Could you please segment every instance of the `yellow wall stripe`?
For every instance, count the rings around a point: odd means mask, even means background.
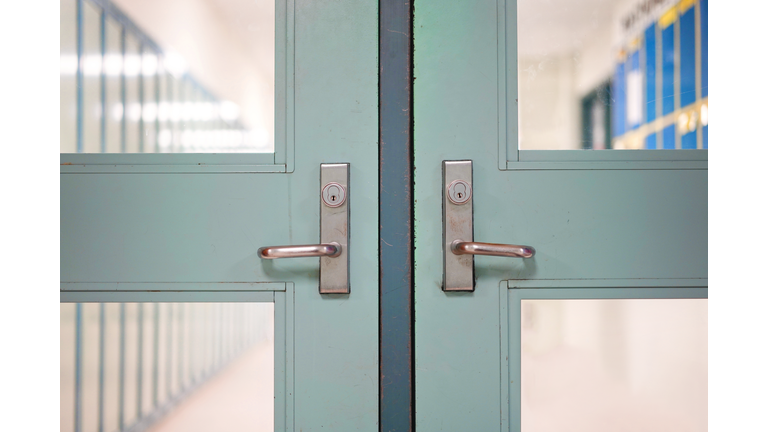
[[[679,4],[678,5],[679,13],[682,14],[692,7],[693,7],[697,0],[681,0]]]
[[[673,24],[677,20],[678,12],[678,7],[673,7],[664,13],[659,20],[659,26],[664,29]]]

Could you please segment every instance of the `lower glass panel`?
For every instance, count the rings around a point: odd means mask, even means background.
[[[521,428],[525,432],[562,431],[707,431],[707,299],[653,299],[581,300],[522,300],[521,329]]]
[[[158,432],[179,431],[191,432],[220,430],[239,431],[273,431],[274,425],[274,304],[268,303],[65,303],[60,306],[61,357],[60,362],[60,431],[110,431],[145,430]]]

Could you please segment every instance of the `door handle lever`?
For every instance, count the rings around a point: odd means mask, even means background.
[[[498,256],[529,259],[533,258],[536,252],[532,246],[474,242],[473,217],[473,172],[471,159],[462,161],[443,161],[443,263],[443,290],[457,292],[465,291],[470,292],[475,289],[474,255]]]
[[[349,163],[320,164],[320,186],[319,191],[320,210],[319,214],[320,224],[320,237],[319,244],[274,246],[260,247],[257,251],[259,258],[267,260],[286,258],[319,257],[319,294],[350,294],[349,271],[350,250],[349,243],[349,207],[350,203],[349,182]]]
[[[497,256],[521,258],[532,258],[535,254],[535,249],[530,246],[502,244],[474,242],[466,242],[456,239],[451,244],[451,250],[454,255],[480,255]]]
[[[335,242],[326,243],[311,245],[269,246],[259,248],[257,252],[260,258],[265,259],[293,258],[308,257],[326,257],[335,258],[341,255],[342,247],[339,243]]]

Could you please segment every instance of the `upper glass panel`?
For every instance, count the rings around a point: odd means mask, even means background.
[[[274,149],[275,0],[61,0],[60,149],[61,153],[216,153],[237,152],[272,153]]]
[[[519,148],[523,150],[624,149],[708,149],[708,0],[583,0],[576,2],[568,0],[518,0]]]

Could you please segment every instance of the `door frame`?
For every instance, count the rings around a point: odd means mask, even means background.
[[[414,385],[415,381],[414,360],[414,313],[413,292],[414,288],[413,175],[413,1],[379,0],[379,277],[379,391],[379,431],[406,432],[415,430]]]

